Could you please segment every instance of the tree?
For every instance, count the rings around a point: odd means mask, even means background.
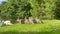
[[[57,0],[56,1],[55,5],[56,3],[55,13],[55,17],[56,19],[60,19],[60,0],[57,1]]]
[[[55,8],[55,0],[29,0],[29,3],[31,3],[31,6],[34,8],[30,10],[32,17],[35,17],[33,18],[37,17],[45,19],[50,19],[54,18],[54,11],[53,11]],[[34,1],[34,2],[33,3],[33,1]]]
[[[6,3],[2,9],[1,15],[2,13],[3,17],[4,15],[6,19],[17,19],[18,17],[21,18],[19,17],[23,18],[31,16],[30,15],[30,11],[29,13],[30,9],[32,9],[32,7],[31,7],[29,2],[27,1],[29,0],[8,0],[8,2]]]
[[[1,9],[1,14],[4,18],[8,19],[12,19],[16,20],[18,18],[25,18],[32,17],[36,18],[36,17],[44,19],[54,19],[55,15],[54,13],[55,13],[56,4],[55,4],[57,0],[7,0],[9,1],[5,4],[4,5]],[[33,1],[34,1],[34,2],[33,3]]]

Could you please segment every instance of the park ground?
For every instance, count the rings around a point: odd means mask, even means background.
[[[0,27],[0,34],[60,34],[60,20],[43,20],[44,24],[20,24],[18,23],[10,26],[6,26]]]

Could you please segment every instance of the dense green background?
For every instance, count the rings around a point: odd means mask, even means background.
[[[14,19],[14,20],[18,18],[18,17],[21,18],[33,17],[35,17],[33,18],[38,17],[42,19],[60,19],[60,11],[59,13],[60,9],[60,0],[9,0],[6,2],[2,2],[2,4],[0,4],[0,18],[3,19]]]

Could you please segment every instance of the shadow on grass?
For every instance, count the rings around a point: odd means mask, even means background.
[[[20,32],[16,31],[14,32],[10,31],[8,32],[0,32],[0,34],[56,34],[52,32]]]

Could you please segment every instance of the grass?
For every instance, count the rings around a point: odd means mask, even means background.
[[[60,34],[60,20],[43,20],[44,24],[15,24],[11,26],[4,26],[0,28],[0,34]]]

